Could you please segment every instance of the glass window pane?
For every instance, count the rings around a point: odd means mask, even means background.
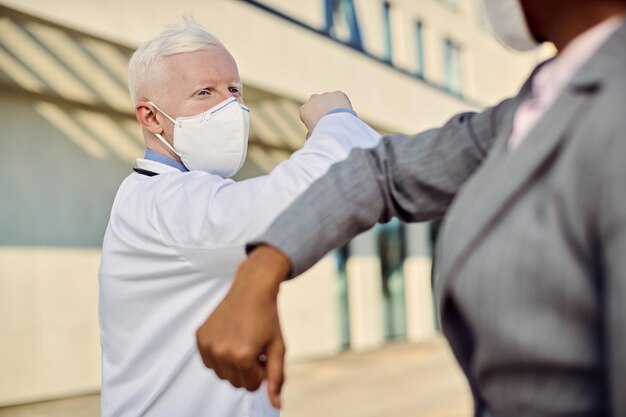
[[[325,13],[326,25],[325,30],[330,36],[347,44],[362,50],[363,48],[359,24],[353,0],[325,0]]]
[[[391,6],[389,2],[383,2],[382,13],[383,35],[383,59],[391,63],[393,54],[392,47],[392,36],[391,27],[390,12]]]
[[[449,39],[445,39],[444,44],[444,52],[445,84],[446,89],[450,92],[460,95],[462,94],[461,49],[456,43]]]
[[[423,39],[423,23],[419,21],[415,23],[415,32],[416,54],[416,73],[420,78],[424,78],[424,62]]]

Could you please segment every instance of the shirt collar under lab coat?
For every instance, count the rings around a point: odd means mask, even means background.
[[[171,158],[165,155],[150,149],[146,149],[144,156],[144,159],[164,164],[177,169],[182,172],[187,172],[189,171],[182,163]]]

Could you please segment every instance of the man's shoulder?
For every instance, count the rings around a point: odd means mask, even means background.
[[[134,173],[125,179],[118,190],[118,195],[122,194],[130,198],[136,199],[147,198],[169,198],[180,199],[192,193],[199,197],[204,193],[210,194],[215,187],[220,187],[233,182],[232,180],[223,178],[218,176],[203,172],[196,171],[190,172],[181,172],[176,170],[157,173],[154,175],[147,175],[139,173]]]

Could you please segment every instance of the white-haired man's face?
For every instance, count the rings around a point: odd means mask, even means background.
[[[160,67],[157,76],[145,83],[144,88],[144,96],[173,118],[191,116],[202,113],[227,99],[234,97],[243,105],[243,88],[236,63],[231,54],[223,46],[213,46],[208,49],[166,57],[159,63]],[[163,134],[167,140],[171,141],[173,134],[173,123],[158,111],[152,112],[153,108],[145,101],[137,103],[138,119],[143,125],[151,131]],[[151,114],[140,114],[146,112],[151,112]]]

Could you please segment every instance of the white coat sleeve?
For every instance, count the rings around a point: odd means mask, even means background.
[[[206,249],[216,249],[240,246],[243,255],[243,245],[264,231],[281,212],[287,207],[312,183],[326,172],[331,165],[346,158],[353,148],[367,148],[375,146],[381,138],[379,134],[351,113],[333,113],[322,118],[303,147],[267,175],[237,182],[226,179],[217,180],[213,177],[194,172],[176,176],[178,184],[167,187],[169,191],[162,194],[156,203],[160,228],[165,238],[172,246],[180,248],[183,254],[186,249],[196,251]]]

